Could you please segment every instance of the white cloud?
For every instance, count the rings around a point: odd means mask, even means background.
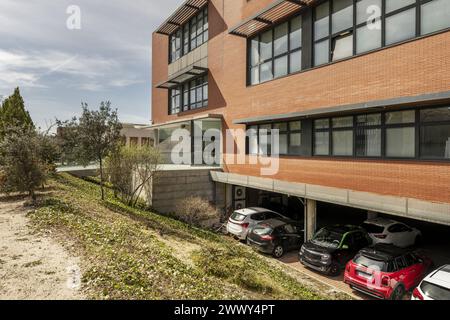
[[[111,87],[125,87],[145,81],[137,78],[135,74],[126,70],[126,66],[113,59],[99,56],[74,55],[64,52],[52,50],[38,51],[36,50],[27,52],[19,51],[9,51],[0,49],[0,88],[8,87],[12,84],[16,86],[27,87],[47,87],[42,83],[45,83],[46,77],[58,75],[58,82],[65,80],[69,87],[75,87],[83,90],[94,91],[104,90]]]

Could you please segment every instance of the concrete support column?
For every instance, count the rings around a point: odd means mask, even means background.
[[[305,219],[304,217],[305,227],[305,241],[307,241],[311,240],[314,235],[316,231],[317,211],[317,204],[315,200],[307,199],[305,199],[304,213]]]

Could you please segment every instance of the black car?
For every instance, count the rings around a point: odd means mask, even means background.
[[[313,239],[303,245],[299,253],[299,260],[305,266],[320,272],[333,276],[338,276],[345,267],[346,263],[352,259],[357,254],[359,250],[372,244],[372,241],[366,231],[360,227],[348,225],[338,225],[336,226],[326,227],[320,230],[314,235]]]
[[[304,242],[303,231],[303,225],[292,221],[289,222],[276,219],[270,219],[257,224],[249,233],[247,240],[248,244],[257,250],[264,253],[271,254],[276,258],[280,258],[285,253],[291,250],[299,249]]]

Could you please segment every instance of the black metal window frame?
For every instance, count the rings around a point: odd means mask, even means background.
[[[250,153],[249,142],[249,137],[247,137],[247,154],[254,155],[260,155],[259,151],[260,139],[260,127],[270,125],[270,130],[276,130],[275,126],[281,124],[286,124],[286,130],[279,130],[279,135],[287,135],[287,153],[278,153],[282,156],[287,155],[300,155],[300,153],[290,153],[291,147],[291,134],[302,134],[302,127],[301,120],[290,120],[292,121],[287,121],[269,122],[251,125],[247,126],[247,129],[252,129],[250,128],[256,127],[255,131],[256,137],[257,153]],[[291,128],[291,124],[295,122],[300,122],[300,129],[295,129]],[[272,137],[271,131],[267,134],[269,135],[268,140]],[[271,152],[268,152],[269,157],[271,154]]]
[[[172,63],[184,56],[195,49],[208,41],[209,37],[208,7],[209,6],[205,6],[194,16],[188,21],[177,29],[174,33],[169,36],[169,63]],[[180,46],[176,46],[177,39],[179,39]],[[201,24],[201,30],[199,33],[199,21]],[[195,26],[195,35],[193,35],[193,30]]]
[[[391,17],[415,8],[415,36],[411,38],[399,41],[399,43],[413,39],[426,34],[421,34],[421,6],[434,0],[417,0],[412,4],[400,8],[386,14],[386,0],[381,0],[382,5],[381,10],[381,16],[371,21],[365,21],[361,23],[357,24],[357,3],[362,0],[352,0],[353,14],[353,22],[352,26],[339,32],[333,33],[332,27],[333,25],[333,0],[326,0],[318,3],[312,9],[313,13],[312,40],[312,59],[313,57],[312,65],[316,67],[332,62],[343,60],[356,55],[365,53],[392,45],[397,43],[386,44],[386,34],[387,30],[386,25],[386,20]],[[365,52],[357,52],[357,30],[375,21],[380,19],[381,23],[381,45],[375,49],[369,50]],[[328,24],[328,35],[318,39],[315,39],[314,34],[315,34],[316,8],[321,5],[328,2],[329,6]],[[352,51],[352,55],[338,60],[333,60],[334,48],[337,39],[346,37],[351,35],[353,36]],[[327,40],[328,40],[328,61],[317,65],[315,59],[315,45]]]
[[[208,106],[208,76],[206,75],[204,76],[198,77],[169,90],[169,115],[177,114],[179,113],[206,107]],[[179,97],[179,103],[174,106],[173,103],[173,97]],[[197,95],[200,90],[201,94],[201,99],[198,99]],[[196,96],[194,100],[192,100],[192,96]]]
[[[295,19],[300,17],[302,22],[302,14],[297,14],[286,20],[281,22],[269,29],[267,29],[253,37],[249,38],[247,42],[247,85],[254,85],[266,82],[275,79],[280,78],[293,73],[299,72],[299,70],[293,71],[291,69],[291,65],[290,56],[297,52],[301,52],[303,48],[303,40],[302,35],[303,23],[300,24],[300,31],[301,37],[300,46],[291,50],[291,43],[292,21]],[[252,41],[257,39],[258,43],[258,55],[261,56],[261,36],[267,32],[271,32],[272,39],[271,46],[271,57],[267,59],[258,61],[259,62],[252,66]],[[275,29],[284,24],[284,23],[288,23],[287,40],[287,51],[275,56]],[[275,77],[275,60],[283,57],[287,57],[287,73],[278,77]],[[272,73],[272,78],[265,81],[261,81],[261,66],[267,63],[271,63]],[[258,68],[258,79],[257,83],[252,84],[251,78],[252,78],[252,68]],[[300,67],[300,72],[302,69],[301,60],[299,61]]]
[[[359,114],[354,116],[354,153],[355,157],[362,158],[380,158],[383,154],[384,146],[383,148],[384,142],[384,132],[382,124],[383,124],[383,114],[379,112],[371,113]],[[365,135],[367,130],[379,130],[380,134],[380,142],[379,155],[368,155],[366,154],[362,155],[358,155],[358,135],[363,131]],[[360,124],[357,119],[362,116],[369,116],[372,115],[379,115],[379,123],[375,124],[371,124],[363,123],[365,124]]]
[[[415,126],[418,128],[419,132],[416,133],[416,140],[418,140],[417,144],[416,145],[419,151],[419,153],[422,159],[431,160],[439,160],[446,159],[450,161],[450,159],[437,157],[426,157],[422,155],[422,136],[423,130],[424,128],[440,126],[446,125],[450,126],[450,118],[447,120],[442,120],[424,121],[422,117],[422,110],[435,109],[443,108],[447,107],[450,111],[450,105],[443,105],[439,107],[437,107],[423,108],[417,111],[417,115],[416,116],[419,120],[417,125]]]
[[[429,109],[437,109],[445,107],[450,108],[449,103],[423,107],[410,107],[386,111],[376,111],[316,118],[304,119],[297,119],[259,123],[260,124],[249,124],[246,129],[256,128],[257,146],[257,153],[249,153],[249,137],[247,137],[247,154],[254,155],[259,155],[260,134],[259,130],[261,126],[271,125],[272,131],[275,125],[282,123],[287,123],[287,131],[280,131],[280,134],[287,134],[288,153],[284,154],[280,153],[280,156],[295,156],[319,158],[336,158],[378,160],[404,160],[450,162],[450,158],[432,157],[428,157],[422,156],[420,135],[423,127],[427,126],[450,125],[450,120],[434,121],[423,122],[420,116],[421,111]],[[386,151],[387,130],[396,128],[414,128],[414,156],[410,157],[399,157],[387,156]],[[381,138],[380,137],[381,151],[380,156],[357,155],[357,139],[358,129],[373,129],[380,130]],[[303,140],[304,133],[304,121],[312,121],[312,125],[311,144],[312,154],[308,155],[299,153],[290,153],[291,144],[290,139],[290,133],[302,133],[302,145],[307,142]],[[333,132],[344,131],[352,130],[353,148],[352,155],[333,155]],[[398,123],[389,124],[386,120],[387,113],[403,112],[404,111],[414,111],[414,122]],[[327,132],[329,136],[328,139],[328,155],[316,155],[316,132]],[[366,125],[357,125],[357,117],[366,115],[380,115],[380,124]],[[333,128],[333,119],[351,117],[353,120],[353,126]],[[294,131],[289,127],[289,123],[295,122],[301,120],[301,130]],[[328,128],[316,128],[315,123],[316,120],[327,120]]]

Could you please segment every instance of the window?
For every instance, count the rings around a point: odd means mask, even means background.
[[[208,80],[207,76],[204,76],[183,84],[178,87],[174,88],[169,91],[169,114],[176,114],[182,111],[186,111],[208,106]]]
[[[170,46],[170,57],[169,62],[171,63],[175,61],[201,45],[208,41],[208,36],[209,31],[208,24],[208,6],[202,9],[184,25],[178,29],[175,33],[171,35],[169,40]]]
[[[139,146],[138,145],[139,138],[137,137],[130,137],[130,146],[135,147]]]
[[[356,129],[355,140],[356,156],[361,157],[381,157],[381,114],[367,114],[365,115],[360,115],[356,117]]]
[[[150,145],[150,138],[143,137],[142,139],[141,137],[141,146],[145,147],[149,147]]]
[[[450,2],[445,0],[349,0],[330,0],[320,4],[314,8],[313,41],[313,48],[314,66],[318,66],[326,63],[340,60],[351,56],[410,39],[433,32],[445,29],[450,27]]]
[[[314,125],[315,130],[314,137],[314,155],[330,155],[330,126],[329,119],[318,119],[320,120],[315,120]]]
[[[270,124],[266,124],[264,125],[260,125],[259,128],[259,135],[258,140],[259,138],[259,143],[258,148],[259,146],[259,152],[257,152],[261,155],[270,155],[272,150],[271,149],[272,143],[271,138],[272,140],[271,131],[271,126]]]
[[[382,0],[358,0],[356,6],[356,19],[357,23],[356,38],[356,53],[362,53],[381,47],[382,43],[381,23],[382,5]]]
[[[281,154],[288,154],[288,127],[287,123],[277,123],[273,125],[273,129],[279,131],[279,148],[278,153]]]
[[[282,155],[327,156],[354,157],[360,158],[407,159],[441,160],[450,161],[450,106],[426,107],[397,111],[361,114],[329,118],[296,120],[248,126],[248,153],[269,155],[274,152],[273,145],[273,130],[279,130],[279,146],[278,153]],[[267,132],[263,133],[264,128]]]
[[[332,27],[332,33],[334,34],[341,31],[351,28],[353,25],[353,0],[333,0]]]
[[[440,30],[450,27],[450,2],[447,0],[435,0],[422,4],[421,9],[421,34],[426,34]]]
[[[302,140],[302,128],[301,121],[294,121],[289,123],[289,154],[301,154]]]
[[[178,88],[175,89],[171,89],[170,92],[169,115],[170,114],[176,114],[180,112],[180,108],[181,104],[180,105],[181,100],[181,96],[180,89]]]
[[[258,126],[252,126],[248,128],[248,153],[252,155],[256,155],[258,152]]]
[[[448,107],[426,109],[420,110],[420,119],[421,123],[420,130],[420,153],[422,158],[439,159],[450,159],[450,106]]]
[[[407,267],[406,263],[403,258],[404,257],[399,257],[395,259],[395,263],[396,263],[398,269],[401,270]]]
[[[386,113],[386,157],[411,158],[415,157],[415,112],[413,109],[408,111],[390,112]]]
[[[302,139],[301,132],[302,132],[301,121],[294,121],[290,122],[282,122],[278,123],[249,126],[247,129],[248,143],[248,154],[257,155],[255,154],[269,155],[277,150],[274,149],[272,144],[277,143],[274,139],[273,134],[273,130],[278,130],[279,134],[279,147],[278,154],[283,155],[289,155],[287,154],[297,155],[301,154]]]
[[[249,40],[249,83],[252,85],[265,82],[301,70],[302,29],[302,20],[301,16],[297,16],[288,21],[283,23]]]
[[[179,30],[173,34],[170,38],[170,62],[172,62],[180,58],[182,50],[181,49],[181,31]]]
[[[332,154],[336,156],[353,156],[353,117],[332,118],[332,122],[333,131],[332,134]]]
[[[386,45],[387,45],[402,41],[415,37],[416,33],[415,21],[416,15],[416,8],[411,9],[407,10],[386,18]]]

